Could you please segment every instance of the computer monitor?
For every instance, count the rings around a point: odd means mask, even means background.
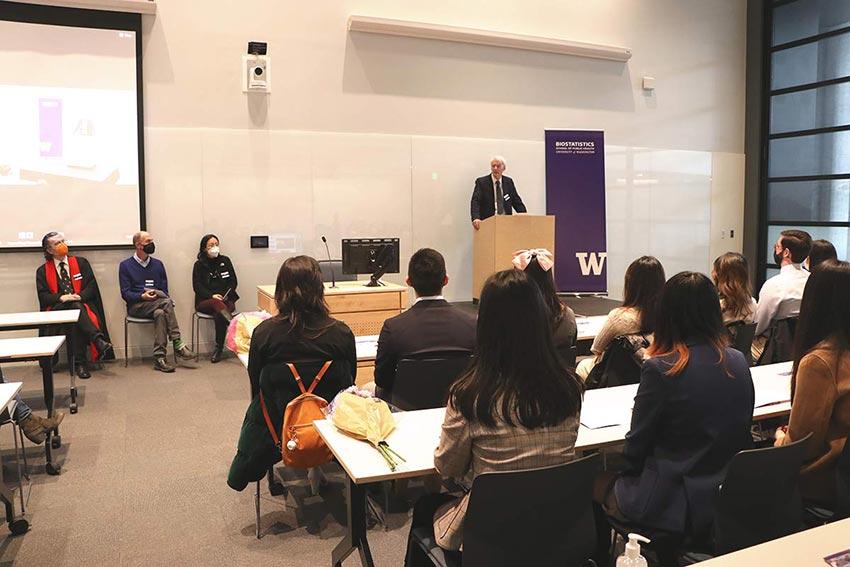
[[[379,280],[385,273],[399,273],[400,246],[398,238],[372,238],[364,239],[342,239],[342,274],[371,274],[370,282],[365,285],[370,286],[380,285]]]

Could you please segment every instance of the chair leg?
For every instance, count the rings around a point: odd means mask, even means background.
[[[23,482],[23,477],[21,465],[21,458],[19,454],[19,448],[17,432],[18,426],[12,421],[14,445],[15,445],[15,455],[18,474],[18,487],[21,506],[21,515],[25,515],[25,508]],[[23,441],[21,441],[21,449],[24,450],[23,445]]]
[[[256,481],[256,489],[254,497],[255,503],[255,516],[256,538],[261,539],[261,507],[260,501],[261,481]]]
[[[130,351],[128,341],[128,322],[125,317],[124,326],[124,335],[125,357],[125,369],[128,365]]]
[[[192,314],[191,335],[192,349],[196,355],[195,361],[198,362],[199,360],[198,348],[199,336],[199,330],[200,322],[197,317],[197,312],[193,310]]]
[[[17,430],[21,445],[22,449],[23,462],[24,466],[24,475],[28,482],[30,479],[30,470],[26,453],[26,449],[24,441],[24,436],[22,428],[18,427]]]

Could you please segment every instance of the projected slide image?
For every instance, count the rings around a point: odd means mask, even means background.
[[[118,30],[67,27],[0,20],[0,99],[0,248],[40,246],[41,235],[52,230],[62,230],[74,238],[77,245],[124,244],[140,226],[139,160],[135,33]]]

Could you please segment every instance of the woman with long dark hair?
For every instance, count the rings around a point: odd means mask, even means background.
[[[812,245],[809,254],[804,263],[804,267],[810,272],[815,271],[819,265],[828,260],[838,260],[836,249],[833,244],[825,239],[812,240]]]
[[[557,293],[552,269],[554,265],[554,258],[548,250],[542,249],[531,249],[515,252],[512,263],[516,268],[524,271],[540,290],[544,301],[549,311],[549,317],[555,346],[559,353],[563,353],[568,350],[576,343],[577,335],[577,328],[575,315],[572,309],[561,301]]]
[[[835,466],[850,432],[850,263],[833,260],[828,260],[818,265],[809,278],[804,291],[795,337],[792,383],[792,406],[788,429],[780,428],[776,433],[777,445],[799,440],[812,432],[800,480],[800,488],[804,498],[827,504],[833,503],[835,496]]]
[[[580,380],[562,364],[554,346],[549,326],[549,314],[537,285],[522,271],[512,269],[496,273],[487,280],[481,294],[477,327],[476,355],[472,367],[451,386],[440,442],[435,454],[435,467],[441,476],[457,480],[487,472],[518,470],[562,464],[573,459],[578,428],[583,386]],[[437,543],[445,549],[458,550],[462,542],[464,517],[469,497],[457,498],[445,494],[425,497],[415,506],[412,529],[421,526],[434,526]],[[409,541],[406,565],[428,565],[415,542]]]
[[[654,323],[655,307],[658,295],[665,283],[665,274],[662,264],[653,256],[642,256],[631,263],[626,271],[624,283],[624,300],[622,306],[614,309],[608,314],[608,318],[593,342],[591,352],[594,356],[581,361],[575,370],[585,380],[607,348],[618,336],[638,334],[648,334],[654,331]]]
[[[261,479],[275,462],[281,460],[281,448],[275,445],[265,415],[270,415],[268,423],[275,422],[275,428],[282,421],[286,405],[302,393],[296,377],[287,364],[292,363],[305,389],[310,389],[320,369],[327,360],[332,362],[312,392],[329,402],[341,391],[353,384],[356,373],[356,355],[354,335],[346,324],[330,317],[324,298],[324,288],[320,267],[316,260],[307,256],[296,256],[286,260],[280,268],[276,282],[275,297],[279,313],[259,324],[252,334],[249,352],[248,372],[251,383],[252,401],[246,413],[239,439],[237,453],[232,462],[227,482],[233,489],[242,491],[249,483]]]
[[[354,336],[351,330],[344,322],[331,318],[324,297],[324,287],[320,266],[316,260],[308,256],[295,256],[286,260],[280,268],[276,281],[275,298],[279,313],[257,326],[252,335],[249,353],[248,373],[253,387],[258,386],[261,372],[266,365],[277,362],[282,363],[305,359],[334,361],[326,376],[319,385],[315,393],[329,401],[339,391],[351,385],[356,377],[356,352]]]
[[[594,496],[609,515],[619,520],[679,534],[707,532],[712,518],[712,502],[731,456],[751,445],[750,428],[754,403],[754,391],[749,369],[743,354],[727,346],[728,339],[721,317],[717,292],[705,274],[683,272],[671,277],[660,294],[653,342],[649,350],[650,358],[644,363],[623,453],[630,467],[623,475],[603,474],[598,480]]]
[[[752,288],[749,278],[747,259],[741,254],[734,252],[728,252],[716,258],[714,262],[711,275],[718,292],[724,324],[740,321],[747,323],[752,323],[757,305],[752,295]]]
[[[195,308],[198,312],[213,315],[215,327],[215,347],[211,357],[211,362],[216,363],[221,360],[228,325],[232,318],[232,314],[235,309],[235,303],[239,297],[236,291],[238,282],[235,269],[229,257],[220,254],[220,242],[215,234],[206,234],[201,238],[192,276],[195,299]]]

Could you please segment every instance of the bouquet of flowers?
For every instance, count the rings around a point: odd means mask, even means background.
[[[341,431],[355,438],[367,441],[377,449],[389,466],[391,471],[395,471],[399,461],[403,462],[406,460],[387,445],[386,439],[395,428],[395,420],[386,402],[372,396],[368,391],[358,390],[355,385],[339,393],[328,407],[327,413],[336,427]]]

